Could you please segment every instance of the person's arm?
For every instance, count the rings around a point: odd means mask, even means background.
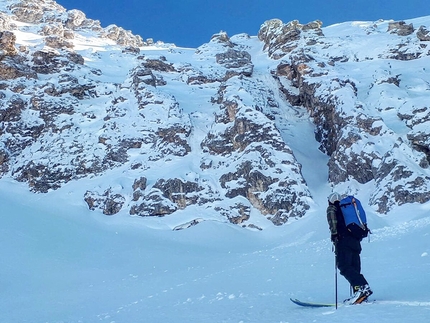
[[[327,209],[327,219],[329,226],[332,241],[334,241],[334,239],[337,239],[338,234],[337,230],[337,226],[336,207],[333,205],[329,205]]]

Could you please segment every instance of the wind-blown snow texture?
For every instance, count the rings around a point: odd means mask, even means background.
[[[172,322],[238,323],[283,322],[428,322],[430,303],[427,283],[430,279],[430,204],[407,204],[393,210],[386,216],[375,213],[373,208],[367,207],[369,225],[373,232],[369,242],[363,241],[363,272],[374,290],[375,303],[331,309],[302,309],[289,302],[291,296],[305,301],[334,302],[334,260],[325,216],[326,198],[332,188],[327,182],[328,157],[320,152],[314,137],[315,127],[308,115],[301,110],[285,105],[276,123],[282,137],[302,167],[301,171],[312,196],[311,208],[302,219],[288,221],[285,226],[275,227],[258,212],[252,212],[252,221],[264,231],[251,231],[229,223],[212,209],[203,210],[193,205],[163,218],[130,217],[125,211],[110,217],[89,210],[82,198],[88,187],[130,188],[134,179],[127,168],[112,168],[103,176],[71,181],[46,194],[32,194],[24,183],[19,183],[7,176],[0,178],[0,260],[0,322],[71,322]],[[194,153],[211,127],[214,109],[202,110],[201,105],[213,96],[214,88],[204,86],[189,88],[181,80],[169,79],[160,96],[179,103],[184,111],[170,115],[164,110],[154,109],[151,122],[171,122],[184,115],[192,116],[189,120],[180,120],[181,124],[193,124],[190,145]],[[74,49],[85,58],[87,66],[94,70],[111,71],[103,74],[101,82],[114,92],[116,83],[122,84],[135,63],[131,60],[122,60],[121,48],[108,41],[86,35],[74,39]],[[165,46],[144,47],[141,52],[150,57],[166,56],[167,61],[180,66],[199,57],[205,75],[222,76],[224,72],[207,63],[215,43],[208,43],[199,48],[200,56],[194,50]],[[371,107],[381,108],[384,123],[397,134],[408,133],[408,129],[387,106],[399,108],[395,91],[388,87],[385,91],[376,93],[359,88],[359,93],[366,93],[363,106],[373,114]],[[256,80],[268,88],[273,80],[269,73],[279,63],[268,58],[258,38],[237,35],[230,38],[250,53],[254,64],[253,73]],[[151,166],[151,172],[146,174],[150,182],[171,174],[185,178],[201,176],[197,162],[202,157],[196,153],[177,164],[175,158],[166,165],[163,161]],[[426,106],[430,79],[426,68],[428,57],[416,62],[415,70],[421,69],[420,77],[414,78],[406,72],[412,63],[394,62],[396,73],[406,73],[409,95],[414,97],[418,106]],[[324,34],[338,44],[340,58],[350,50],[342,47],[342,41],[351,35],[386,29],[386,23],[351,22],[323,28]],[[346,71],[359,87],[374,83],[365,79],[386,80],[388,69],[375,61],[366,61],[366,65],[353,65]],[[355,191],[363,202],[373,199],[374,183],[358,184],[353,181],[336,188]],[[378,42],[361,43],[357,40],[354,52],[358,59],[380,52],[381,39],[391,35],[377,37]],[[80,138],[93,138],[98,120],[84,118],[72,121],[81,124]],[[33,33],[17,33],[17,45],[40,46],[40,39]],[[208,220],[186,230],[174,231],[170,229],[197,218]],[[347,298],[350,290],[344,279],[339,276],[339,299]],[[95,114],[105,112],[105,103],[93,99],[91,112]],[[25,151],[22,157],[31,160],[42,152],[33,146],[34,151]],[[119,123],[123,136],[133,137],[133,128]],[[417,25],[430,26],[430,16],[410,21]],[[151,150],[146,156],[133,156],[144,161],[158,153]],[[377,147],[383,150],[389,139],[382,137]],[[410,101],[399,107],[410,113]],[[139,117],[126,109],[120,113],[131,113],[130,118]],[[29,115],[25,122],[38,122]],[[404,156],[414,156],[413,152],[407,151]],[[238,93],[244,90],[236,83]],[[70,138],[64,137],[65,146]]]

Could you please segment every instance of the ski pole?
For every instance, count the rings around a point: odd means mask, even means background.
[[[335,258],[334,256],[335,260],[335,307],[337,311],[338,305],[338,290],[337,273],[337,260],[336,249],[335,251]]]

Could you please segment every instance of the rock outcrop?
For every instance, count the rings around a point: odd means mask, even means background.
[[[417,114],[403,115],[401,111],[409,109],[408,97],[402,98],[401,103],[395,106],[388,106],[383,96],[373,102],[382,114],[388,111],[396,111],[410,131],[405,138],[394,132],[381,117],[373,115],[368,107],[363,106],[359,99],[380,91],[390,93],[394,93],[396,87],[403,87],[401,74],[395,75],[395,63],[388,63],[387,77],[377,78],[366,86],[358,85],[346,76],[331,77],[332,73],[344,64],[354,61],[359,69],[360,63],[372,64],[373,57],[358,57],[353,53],[340,57],[332,57],[329,52],[320,59],[314,59],[314,47],[297,46],[305,40],[297,31],[295,22],[284,25],[277,21],[272,21],[265,24],[259,34],[272,57],[282,59],[277,68],[273,73],[278,80],[287,79],[291,88],[282,87],[291,104],[306,107],[316,124],[315,138],[321,143],[320,149],[330,156],[328,180],[335,186],[355,181],[363,185],[373,181],[376,187],[370,197],[369,204],[374,206],[379,213],[387,213],[396,205],[408,203],[423,203],[430,200],[428,166],[428,155],[429,149],[428,136],[422,132],[423,126],[428,123],[426,106],[416,108]],[[400,61],[409,61],[430,55],[426,45],[421,44],[424,38],[425,28],[421,27],[419,32],[409,45],[405,45],[402,38],[398,39],[398,44],[393,43],[386,52],[379,53],[379,58],[385,57]],[[413,25],[400,22],[389,22],[387,32],[403,37],[413,34],[415,30]],[[336,40],[318,37],[318,45],[328,49],[337,46]],[[367,35],[372,36],[373,30],[369,30]],[[286,31],[280,26],[289,26]],[[295,36],[291,37],[292,31],[296,31]],[[420,170],[412,170],[416,165]],[[402,158],[395,156],[406,155]]]
[[[292,123],[305,120],[313,122],[320,151],[329,157],[327,179],[334,188],[354,194],[366,186],[369,205],[377,212],[386,213],[406,203],[427,203],[430,199],[430,147],[428,94],[430,90],[426,68],[429,57],[429,26],[414,27],[412,23],[380,21],[361,25],[344,25],[356,32],[346,35],[323,29],[320,21],[304,24],[294,21],[285,24],[277,19],[266,21],[261,27],[257,39],[245,34],[230,36],[223,32],[213,35],[209,42],[192,51],[146,40],[114,25],[102,29],[100,22],[89,19],[79,10],[67,10],[53,1],[13,0],[4,5],[0,20],[0,175],[26,183],[34,193],[48,193],[81,182],[82,198],[91,210],[97,210],[107,215],[122,214],[144,217],[170,217],[190,209],[196,210],[196,218],[176,227],[181,230],[206,220],[203,214],[210,214],[212,219],[226,221],[258,230],[268,224],[281,225],[293,218],[301,218],[316,205],[298,157],[307,149],[296,152],[289,142],[294,136]],[[87,43],[85,37],[98,44],[102,51]],[[32,38],[32,46],[18,36]],[[158,46],[156,50],[144,50],[147,45]]]

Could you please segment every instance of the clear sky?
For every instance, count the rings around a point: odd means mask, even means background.
[[[390,20],[403,20],[430,15],[430,5],[428,0],[410,0],[406,1],[394,0],[308,0],[302,1],[274,0],[127,0],[56,0],[59,4],[69,10],[78,9],[84,12],[89,19],[100,20],[102,27],[114,24],[139,35],[144,39],[151,38],[169,43],[173,43],[181,47],[197,47],[209,41],[212,35],[222,30],[230,36],[241,33],[247,33],[252,36],[257,35],[261,25],[264,21],[275,18],[281,19],[284,23],[297,19],[302,23],[306,23],[318,19],[322,21],[324,26],[347,21],[375,21],[379,19]]]

